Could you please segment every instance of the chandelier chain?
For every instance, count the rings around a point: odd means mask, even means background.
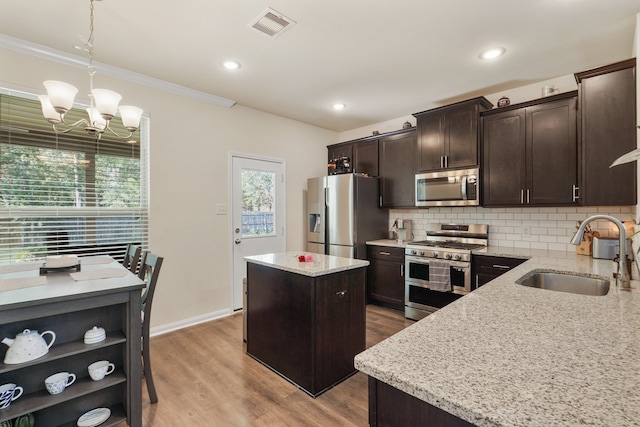
[[[89,61],[88,70],[90,77],[90,94],[93,89],[93,78],[96,72],[96,68],[93,64],[94,53],[93,49],[94,31],[94,1],[92,0],[90,2],[90,33],[88,38],[85,44],[86,48],[85,49],[87,53]],[[93,99],[92,95],[89,96]]]
[[[73,106],[74,97],[78,90],[73,86],[63,82],[50,80],[43,82],[47,90],[47,95],[39,96],[45,118],[51,123],[56,133],[67,133],[79,126],[84,126],[85,131],[90,135],[96,135],[98,140],[103,132],[108,131],[120,138],[127,139],[139,128],[140,120],[143,110],[134,106],[118,106],[121,96],[116,92],[105,89],[94,89],[93,82],[97,70],[94,64],[94,0],[90,0],[90,16],[89,37],[79,36],[83,46],[74,46],[87,54],[90,89],[89,93],[90,107],[86,110],[89,115],[88,119],[82,118],[74,123],[65,123],[64,116]],[[121,135],[112,128],[109,124],[119,110],[122,122],[129,134]],[[55,104],[52,103],[52,93],[55,97]],[[59,125],[65,129],[59,129],[56,125]]]

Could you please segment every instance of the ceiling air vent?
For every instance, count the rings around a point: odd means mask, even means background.
[[[291,27],[296,24],[296,22],[284,16],[271,8],[268,8],[248,25],[252,28],[272,38],[278,37],[278,36]]]

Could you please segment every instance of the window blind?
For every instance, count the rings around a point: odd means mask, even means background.
[[[99,140],[89,135],[80,126],[67,134],[56,133],[42,115],[40,104],[33,95],[0,89],[0,264],[38,260],[50,255],[86,255],[109,254],[119,260],[123,258],[127,243],[133,242],[147,249],[149,237],[149,118],[143,117],[140,128],[131,138],[137,142],[131,143],[105,132]],[[65,116],[66,123],[73,123],[86,116],[85,110],[73,108]],[[117,117],[110,125],[120,134],[128,134]]]

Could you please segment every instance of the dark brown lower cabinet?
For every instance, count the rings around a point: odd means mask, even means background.
[[[526,259],[513,258],[484,255],[473,255],[472,260],[472,273],[475,283],[475,287],[477,288],[487,283],[526,261]]]
[[[367,273],[367,294],[368,302],[394,309],[404,311],[404,248],[400,247],[391,247],[371,245],[367,247],[367,258],[370,263]]]
[[[472,424],[415,397],[408,394],[374,378],[369,377],[369,426],[374,427],[398,427],[417,426],[452,427],[472,427]]]
[[[302,275],[248,262],[247,267],[247,353],[312,396],[317,396],[356,372],[353,362],[355,355],[365,350],[365,293],[366,267],[358,268],[315,277]]]

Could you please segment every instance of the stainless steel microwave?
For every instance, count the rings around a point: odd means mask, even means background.
[[[452,206],[470,206],[479,205],[479,169],[470,169],[443,171],[415,174],[415,204],[417,207]]]

